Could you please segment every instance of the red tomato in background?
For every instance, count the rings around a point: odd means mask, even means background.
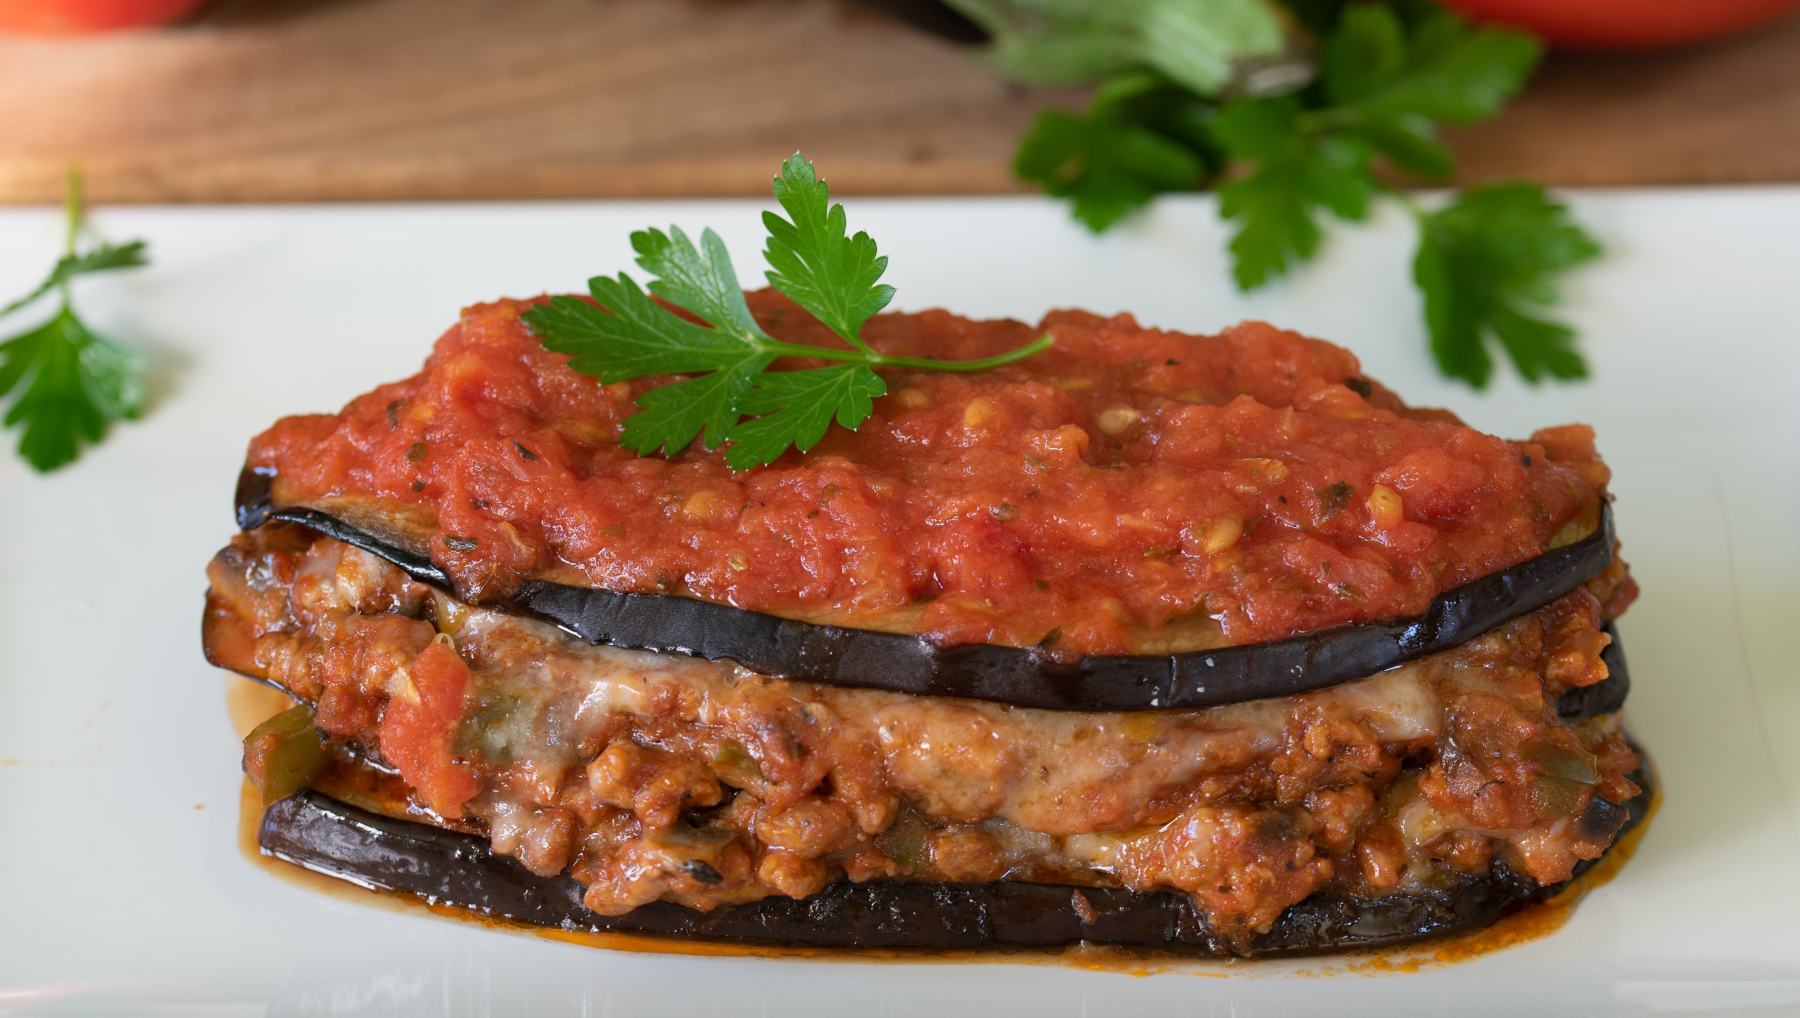
[[[205,0],[0,0],[0,31],[18,31],[49,34],[68,34],[134,27],[169,22],[184,16],[200,6]]]
[[[1639,48],[1693,42],[1730,34],[1771,20],[1800,7],[1800,0],[1444,0],[1446,5],[1460,10],[1478,20],[1498,22],[1524,28],[1554,44],[1595,48]]]

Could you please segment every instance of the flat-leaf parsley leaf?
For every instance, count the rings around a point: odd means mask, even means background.
[[[1569,218],[1566,208],[1533,184],[1511,184],[1469,190],[1441,210],[1420,214],[1421,241],[1414,263],[1414,277],[1422,290],[1432,354],[1443,373],[1481,388],[1488,382],[1493,366],[1485,341],[1491,335],[1527,382],[1549,377],[1563,380],[1587,377],[1587,364],[1573,346],[1575,332],[1566,325],[1542,317],[1540,309],[1556,302],[1555,278],[1561,271],[1591,260],[1601,252],[1599,246]]]
[[[1212,114],[1189,94],[1166,86],[1154,74],[1134,73],[1110,81],[1098,90],[1092,105],[1083,116],[1055,109],[1041,114],[1017,150],[1013,170],[1021,179],[1039,182],[1049,194],[1069,199],[1074,216],[1094,231],[1103,231],[1161,193],[1197,186],[1218,161],[1204,123]]]
[[[44,280],[27,294],[0,307],[0,317],[22,310],[55,291],[61,303],[53,317],[41,325],[0,342],[0,400],[17,391],[3,419],[4,426],[20,428],[19,453],[36,471],[49,472],[76,460],[84,445],[101,441],[110,422],[137,417],[143,401],[141,357],[90,329],[72,307],[70,280],[82,275],[146,265],[144,241],[78,248],[85,220],[80,177],[71,172],[65,206],[67,221],[65,251]]]
[[[1051,345],[1049,336],[988,358],[957,361],[883,354],[862,339],[862,325],[891,302],[894,288],[880,282],[888,263],[869,234],[849,231],[843,205],[831,203],[828,188],[811,163],[797,153],[782,164],[772,189],[783,213],[766,212],[768,282],[833,331],[849,348],[794,344],[770,336],[753,318],[722,240],[710,229],[703,231],[698,246],[680,228],[640,230],[631,237],[638,265],[653,276],[647,291],[627,274],[589,279],[593,303],[562,295],[522,316],[546,348],[569,355],[572,368],[608,384],[659,375],[690,375],[647,389],[636,398],[638,412],[625,419],[619,441],[641,455],[679,453],[697,439],[709,450],[726,445],[725,459],[736,470],[770,463],[791,448],[804,452],[816,445],[833,423],[852,430],[867,418],[886,387],[877,367],[964,372],[986,370],[1030,356]],[[836,362],[825,367],[773,371],[776,361],[793,357]]]

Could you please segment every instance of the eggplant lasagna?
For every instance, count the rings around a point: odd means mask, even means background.
[[[541,346],[519,319],[531,301],[468,309],[415,376],[362,395],[338,414],[286,418],[252,441],[237,495],[240,532],[211,562],[203,641],[211,662],[286,691],[297,703],[246,740],[245,767],[269,803],[260,828],[264,851],[313,869],[527,923],[776,944],[960,948],[1106,943],[1245,956],[1399,942],[1484,925],[1572,879],[1643,815],[1647,770],[1618,722],[1626,681],[1611,623],[1636,594],[1613,537],[1605,468],[1586,426],[1561,426],[1512,442],[1468,428],[1446,411],[1409,408],[1339,347],[1253,322],[1205,337],[1142,328],[1129,318],[1060,311],[1036,326],[932,312],[874,317],[864,335],[883,351],[975,358],[1051,332],[1053,350],[976,375],[883,370],[890,394],[855,432],[834,428],[813,450],[742,472],[697,446],[669,458],[639,458],[618,440],[642,383],[599,384]],[[833,342],[785,297],[751,294],[755,316],[772,335]]]

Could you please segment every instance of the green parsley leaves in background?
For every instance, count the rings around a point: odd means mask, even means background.
[[[867,232],[849,233],[844,207],[830,202],[829,188],[798,152],[782,164],[772,189],[783,213],[764,212],[769,283],[832,330],[848,347],[823,347],[790,343],[770,337],[753,318],[722,240],[710,229],[703,230],[698,246],[680,228],[643,230],[631,235],[638,265],[653,276],[647,291],[626,273],[588,281],[594,303],[562,295],[522,316],[547,349],[570,355],[572,368],[608,384],[656,375],[691,375],[644,390],[637,399],[638,412],[625,419],[620,442],[642,455],[679,453],[698,438],[708,450],[727,444],[726,461],[736,470],[770,463],[791,448],[804,452],[816,445],[834,422],[849,430],[861,425],[887,388],[876,367],[963,372],[986,370],[1030,356],[1051,345],[1049,336],[985,359],[950,361],[883,354],[862,339],[862,325],[889,304],[895,290],[880,282],[888,264]],[[822,367],[774,369],[783,357],[828,362]],[[671,305],[701,320],[697,323],[670,310]]]
[[[950,5],[985,31],[992,40],[988,58],[1003,74],[1031,85],[1081,84],[1140,69],[1150,70],[1178,86],[1200,94],[1214,94],[1232,82],[1246,60],[1277,55],[1287,44],[1281,21],[1262,0],[954,0]]]
[[[0,308],[0,317],[11,316],[55,292],[59,308],[48,321],[0,342],[0,401],[15,393],[3,420],[5,427],[21,429],[18,452],[36,471],[49,472],[76,460],[85,445],[100,442],[111,422],[137,417],[143,402],[141,357],[90,329],[73,309],[70,281],[79,276],[147,265],[144,241],[80,247],[85,217],[80,176],[71,172],[66,201],[67,228],[64,254],[37,288]]]
[[[1588,373],[1569,328],[1545,317],[1559,274],[1598,255],[1598,246],[1540,186],[1512,184],[1463,191],[1435,212],[1422,208],[1386,181],[1394,171],[1427,180],[1446,180],[1455,166],[1438,133],[1441,124],[1472,124],[1495,115],[1524,85],[1542,53],[1536,40],[1514,31],[1472,25],[1458,15],[1428,3],[1336,3],[1329,0],[1144,0],[1099,8],[1076,0],[949,0],[992,37],[991,59],[999,70],[1027,83],[1099,82],[1087,111],[1046,110],[1018,147],[1015,172],[1070,203],[1074,216],[1095,231],[1107,229],[1160,194],[1206,188],[1218,190],[1220,214],[1233,228],[1229,248],[1236,285],[1250,291],[1282,277],[1318,254],[1328,220],[1362,222],[1378,196],[1393,195],[1416,219],[1420,241],[1412,273],[1421,291],[1428,346],[1441,372],[1479,388],[1489,383],[1496,345],[1527,381],[1582,378]],[[1184,64],[1169,54],[1180,46],[1191,56]]]
[[[1043,113],[1018,148],[1014,169],[1021,178],[1039,183],[1049,194],[1069,200],[1074,216],[1095,231],[1103,231],[1162,193],[1187,189],[1219,167],[1221,159],[1209,130],[1210,109],[1187,92],[1168,86],[1152,74],[1128,74],[1102,85],[1091,109],[1084,116],[1054,109]]]

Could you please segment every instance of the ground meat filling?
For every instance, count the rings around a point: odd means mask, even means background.
[[[1545,884],[1558,881],[1610,844],[1638,762],[1610,716],[1564,724],[1552,707],[1558,692],[1604,679],[1602,618],[1629,582],[1622,570],[1454,651],[1317,693],[1191,712],[1073,713],[785,682],[724,663],[589,646],[540,623],[458,603],[368,554],[296,528],[272,525],[239,537],[213,560],[206,643],[214,662],[269,680],[317,704],[317,723],[333,736],[394,764],[431,810],[484,827],[495,847],[541,875],[568,872],[587,887],[586,905],[611,915],[660,899],[703,909],[779,895],[806,897],[835,879],[1032,880],[1187,892],[1223,933],[1263,931],[1284,908],[1324,888],[1366,895],[1416,891],[1501,860]]]

